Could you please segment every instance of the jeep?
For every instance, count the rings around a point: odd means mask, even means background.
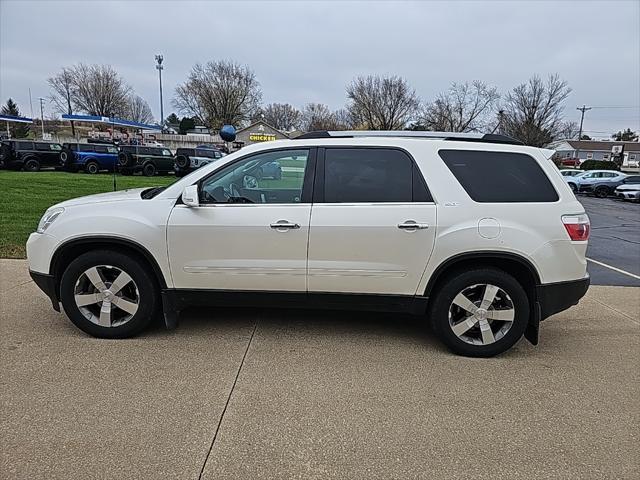
[[[112,172],[116,168],[118,157],[118,148],[114,145],[87,143],[64,143],[60,155],[60,162],[63,169],[68,171],[75,172],[82,170],[90,174],[96,174],[102,170],[106,170]]]
[[[201,146],[202,147],[190,148],[177,148],[175,156],[175,164],[174,169],[176,177],[181,177],[195,170],[216,160],[223,158],[225,154],[219,150],[214,148]]]
[[[21,170],[33,172],[38,171],[43,167],[58,167],[60,163],[59,156],[62,149],[61,145],[57,143],[33,141],[29,140],[3,140],[0,144],[0,167],[15,170]]]
[[[164,147],[126,145],[128,146],[121,146],[118,156],[118,166],[119,172],[123,175],[131,175],[139,172],[146,176],[153,176],[157,174],[165,175],[174,170],[174,159],[170,150]]]
[[[160,313],[168,329],[177,327],[180,312],[190,306],[238,305],[373,310],[416,314],[426,321],[450,350],[461,355],[487,357],[506,351],[523,337],[537,345],[540,321],[577,303],[589,287],[585,255],[590,228],[589,219],[550,158],[550,151],[529,147],[502,135],[460,133],[347,131],[307,133],[295,139],[254,144],[203,167],[167,187],[134,189],[67,200],[48,209],[26,245],[32,279],[50,298],[55,310],[63,310],[75,325],[93,337],[126,338],[144,330]],[[274,161],[283,166],[281,179],[260,177],[257,171]]]

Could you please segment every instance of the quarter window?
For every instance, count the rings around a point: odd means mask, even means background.
[[[304,178],[310,152],[306,149],[290,150],[270,151],[244,158],[222,168],[203,181],[200,187],[201,203],[261,203],[280,204],[301,203]]]
[[[483,203],[500,202],[555,202],[560,198],[544,172],[533,157],[522,153],[457,150],[440,150],[439,155],[470,197],[475,201]]]
[[[391,149],[357,148],[329,148],[325,150],[324,171],[324,203],[360,203],[432,201],[419,172],[415,169],[412,159],[403,151]]]

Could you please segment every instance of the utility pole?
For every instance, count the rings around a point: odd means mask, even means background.
[[[159,78],[160,100],[160,125],[162,128],[164,118],[163,111],[163,101],[162,84],[163,56],[160,54],[154,56],[157,63],[156,68],[159,73]]]
[[[42,137],[44,140],[44,133],[45,135],[44,128],[44,103],[45,99],[43,97],[39,97],[41,113],[41,127]]]
[[[577,111],[581,111],[581,118],[579,132],[579,136],[578,141],[581,141],[583,126],[584,116],[586,111],[591,110],[592,107],[586,107],[586,105],[581,106],[583,107],[577,107]],[[578,147],[576,151],[576,157],[579,161],[579,144],[578,142]]]

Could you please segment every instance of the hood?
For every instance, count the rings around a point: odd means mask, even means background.
[[[636,191],[640,190],[640,184],[625,184],[617,187],[617,190]]]
[[[68,207],[96,203],[112,202],[141,199],[141,192],[148,189],[149,187],[144,188],[140,188],[123,190],[112,192],[91,195],[70,199],[57,204],[52,207]]]

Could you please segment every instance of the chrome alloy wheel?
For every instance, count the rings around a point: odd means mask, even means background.
[[[489,284],[476,284],[466,288],[457,294],[449,308],[449,325],[456,336],[466,343],[474,345],[487,345],[498,341],[505,336],[513,324],[515,316],[515,310],[513,302],[509,295],[499,287]]]
[[[74,299],[79,310],[89,321],[103,327],[115,327],[125,324],[134,316],[138,309],[140,298],[137,285],[127,273],[117,267],[106,265],[98,265],[85,270],[77,280],[74,291]]]

